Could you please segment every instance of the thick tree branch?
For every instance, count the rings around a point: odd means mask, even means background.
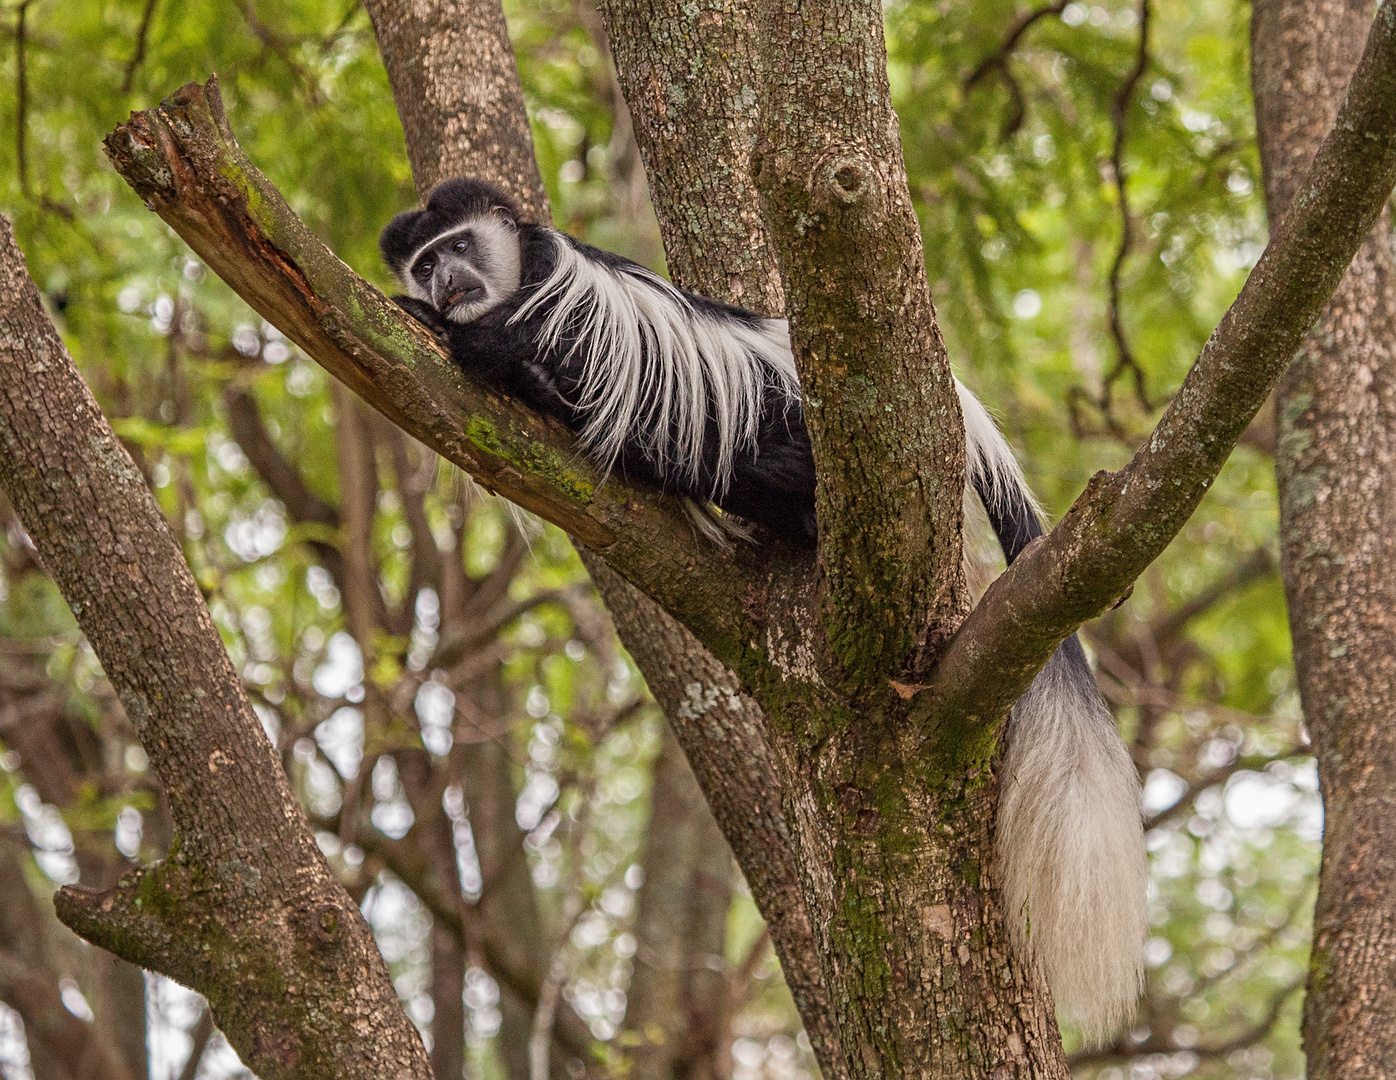
[[[1148,441],[1120,473],[1096,475],[1071,510],[1047,537],[1031,546],[990,589],[956,635],[917,702],[915,718],[923,735],[934,737],[946,724],[993,723],[1000,719],[1064,637],[1126,595],[1136,577],[1166,547],[1192,513],[1323,308],[1385,204],[1396,178],[1396,3],[1383,0],[1338,119],[1319,152],[1290,209],[1238,297],[1213,334]]]
[[[107,138],[107,151],[119,173],[237,293],[357,394],[428,447],[467,470],[481,484],[562,527],[685,621],[707,643],[735,663],[753,634],[737,598],[751,593],[758,576],[751,564],[772,558],[777,547],[738,553],[699,543],[674,500],[626,486],[616,474],[606,479],[590,466],[562,427],[461,376],[424,329],[331,254],[296,217],[273,186],[241,153],[225,117],[214,79],[205,86],[190,83],[157,107],[135,115]]]
[[[530,138],[518,138],[520,120],[528,136],[524,98],[501,4],[474,0],[434,0],[428,3],[404,3],[399,0],[365,0],[407,138],[416,189],[423,198],[440,180],[459,175],[481,176],[512,192],[527,216],[543,222],[551,215]]]
[[[603,0],[600,4],[622,91],[637,122],[632,127],[651,186],[651,198],[658,218],[670,274],[681,287],[774,316],[784,314],[784,297],[761,202],[750,173],[750,156],[755,141],[760,64],[756,45],[754,14],[749,4],[727,0]]]
[[[103,417],[47,317],[15,243],[8,220],[0,216],[0,484],[73,612],[135,727],[165,792],[179,839],[168,861],[128,875],[107,893],[65,888],[56,897],[57,914],[72,929],[130,961],[164,973],[203,992],[234,1047],[263,1078],[428,1077],[430,1071],[421,1041],[398,1003],[391,979],[359,910],[332,875],[307,828],[287,779],[248,701],[179,547],[142,477]]]

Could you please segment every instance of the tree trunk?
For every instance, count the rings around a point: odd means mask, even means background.
[[[431,1062],[435,1080],[462,1080],[464,1066],[464,1049],[465,1008],[463,999],[465,967],[465,954],[459,940],[438,923],[431,930],[431,993],[434,1009],[431,1031],[432,1035]]]
[[[503,14],[497,3],[434,3],[411,6],[374,0],[368,5],[406,134],[417,190],[423,194],[451,174],[470,174],[504,185],[533,219],[548,220],[549,208],[537,167]],[[659,890],[687,897],[695,875],[711,886],[726,882],[731,856],[687,764],[672,759],[678,748],[666,737],[668,775],[655,783],[661,811],[651,821],[651,850],[683,879],[665,891],[662,874],[649,880],[641,897],[641,920],[652,914],[652,934],[641,933],[641,947],[673,953],[674,971],[647,968],[643,959],[630,1001],[643,1029],[657,1023],[664,1035],[658,1044],[643,1044],[636,1061],[643,1074],[669,1074],[685,1049],[677,1042],[687,1031],[691,1009],[710,1017],[721,1013],[723,978],[685,977],[683,966],[693,945],[722,956],[727,906],[719,911],[710,886],[702,903],[671,907]],[[689,706],[687,689],[707,671],[720,667],[696,640],[588,551],[581,555],[604,597],[617,628],[669,717]],[[526,1066],[526,1042],[515,1037],[519,1008],[505,999],[501,1044],[513,1070]],[[510,900],[513,890],[490,888],[481,908],[510,905],[514,921],[527,914]],[[783,850],[752,850],[752,858],[779,866],[784,859]],[[796,999],[805,999],[800,972],[815,970],[807,958],[793,969]],[[661,658],[640,644],[655,639],[656,623],[667,647]],[[486,833],[481,865],[499,865],[485,851],[497,842]],[[752,260],[752,268],[773,277],[771,260]],[[434,42],[426,61],[416,55],[419,40]],[[769,776],[765,783],[779,810],[779,796]],[[540,941],[536,932],[522,932],[515,940]],[[734,276],[734,295],[744,293],[740,276]],[[701,1052],[713,1053],[716,1033]],[[527,872],[520,861],[510,872]],[[730,898],[730,884],[717,891]],[[698,874],[699,866],[719,873]]]
[[[1275,462],[1280,494],[1282,563],[1302,704],[1317,757],[1325,814],[1324,840],[1303,1031],[1310,1077],[1381,1078],[1396,1072],[1396,835],[1391,828],[1391,808],[1396,802],[1396,477],[1396,276],[1389,214],[1381,216],[1275,393],[1280,430]],[[1255,0],[1252,26],[1253,84],[1270,222],[1277,227],[1339,106],[1371,25],[1371,0]]]
[[[168,861],[130,873],[105,893],[65,887],[55,899],[60,919],[82,935],[132,962],[167,974],[205,994],[233,1047],[264,1078],[428,1077],[430,1068],[420,1039],[398,1002],[389,974],[361,913],[326,866],[168,525],[134,464],[105,421],[48,319],[14,242],[8,219],[0,218],[0,482],[111,681],[167,795],[178,838]]]
[[[977,1061],[1043,1076],[1064,1075],[1054,1018],[1042,985],[1016,976],[999,985],[1011,966],[986,859],[994,795],[982,789],[960,817],[941,819],[941,800],[897,767],[887,768],[889,746],[869,746],[856,735],[896,724],[890,716],[823,694],[808,662],[788,664],[782,673],[786,700],[774,742],[793,848],[803,873],[801,901],[816,935],[800,961],[849,957],[809,979],[801,1011],[815,1045],[853,1038],[857,1053],[840,1057],[837,1067],[855,1075],[884,1074],[964,1075]],[[642,4],[605,3],[608,28],[677,282],[702,292],[779,314],[784,292],[757,185],[747,171],[758,134],[757,104],[769,74],[760,70],[752,13],[722,0],[693,4],[649,0]],[[889,173],[873,182],[872,217],[849,213],[858,228],[888,212],[902,234],[915,226],[892,198],[902,160],[894,138],[881,164]],[[795,656],[826,651],[817,607],[797,602]],[[828,207],[774,210],[774,220],[828,223]],[[895,305],[907,328],[922,327],[938,341],[928,300],[924,319]],[[821,503],[821,522],[852,522],[857,518],[847,506]],[[809,47],[802,42],[791,54],[766,52],[767,64],[799,66]],[[845,731],[812,751],[799,731],[802,723],[824,732]],[[923,614],[891,620],[908,627],[946,601],[926,596],[915,602]],[[910,245],[909,274],[925,293],[919,245]],[[928,582],[926,538],[906,541]],[[897,246],[882,235],[866,249],[885,261]],[[873,571],[851,550],[851,576],[866,582]],[[943,362],[943,349],[928,340],[912,351]],[[773,924],[773,936],[788,973],[789,942]],[[877,383],[868,371],[841,372],[838,381]],[[869,587],[868,596],[910,595],[895,587]],[[879,803],[876,792],[883,783],[901,799]],[[881,53],[880,11],[869,51]],[[832,126],[859,123],[819,110]],[[972,953],[961,944],[971,932],[982,942]],[[886,535],[877,525],[862,522],[864,536]],[[959,487],[950,506],[958,536]],[[841,25],[833,14],[810,30]],[[936,409],[916,407],[907,415],[934,416]],[[765,148],[763,170],[781,155]],[[920,385],[903,371],[896,385]],[[890,118],[883,85],[881,122]],[[830,64],[838,49],[829,47],[820,60]],[[863,351],[870,336],[851,335]],[[973,875],[949,870],[974,865]]]
[[[712,1069],[693,1068],[699,1059],[712,1058],[719,1039],[725,984],[722,966],[726,919],[731,897],[730,854],[671,729],[666,729],[653,773],[651,812],[644,858],[645,880],[639,896],[635,928],[638,945],[628,998],[625,1022],[633,1040],[631,1075],[637,1080],[666,1080],[692,1072],[710,1077]]]

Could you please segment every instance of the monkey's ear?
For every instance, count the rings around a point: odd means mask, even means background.
[[[491,213],[505,224],[512,230],[516,231],[518,226],[517,214],[511,207],[502,205],[496,205],[491,207]]]
[[[384,229],[380,236],[379,248],[385,262],[396,274],[400,274],[406,269],[405,262],[415,248],[411,240],[417,224],[426,212],[421,210],[410,210],[397,214]]]

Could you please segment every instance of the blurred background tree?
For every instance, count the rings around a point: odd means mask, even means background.
[[[757,915],[689,772],[561,532],[516,515],[362,406],[233,296],[110,171],[98,144],[127,113],[215,70],[245,147],[309,225],[355,269],[388,286],[375,241],[388,217],[415,201],[400,128],[367,15],[349,0],[24,2],[4,5],[1,123],[14,151],[0,166],[0,199],[70,349],[164,508],[328,856],[366,912],[440,1077],[529,1076],[529,1044],[550,1044],[552,1074],[793,1080],[816,1070]],[[1000,415],[1054,518],[1096,470],[1123,464],[1262,250],[1266,232],[1249,88],[1248,9],[1218,0],[1021,6],[1001,0],[895,0],[886,6],[893,86],[940,319],[959,372]],[[1144,776],[1153,874],[1148,988],[1134,1029],[1073,1061],[1082,1077],[1294,1077],[1303,1073],[1297,1026],[1318,855],[1320,809],[1295,687],[1275,552],[1274,423],[1261,416],[1190,524],[1121,607],[1086,630],[1098,673]],[[0,514],[0,1074],[7,1077],[246,1075],[193,996],[82,943],[52,918],[53,883],[111,884],[125,868],[165,853],[170,831],[142,750],[69,613],[6,507]],[[599,17],[587,0],[511,0],[506,9],[558,227],[662,270],[663,254]]]

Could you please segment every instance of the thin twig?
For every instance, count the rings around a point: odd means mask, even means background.
[[[983,60],[965,79],[962,85],[966,95],[990,72],[997,72],[1010,94],[1010,112],[1002,133],[1003,138],[1011,137],[1021,128],[1026,112],[1025,96],[1022,87],[1009,65],[1010,58],[1019,41],[1029,28],[1044,17],[1060,14],[1071,0],[1055,0],[1052,4],[1029,12],[1021,16],[997,50]]]
[[[1121,278],[1124,265],[1133,248],[1135,230],[1129,202],[1124,154],[1129,109],[1138,85],[1149,65],[1149,31],[1151,11],[1150,0],[1139,0],[1139,35],[1134,65],[1116,93],[1111,105],[1111,118],[1114,134],[1110,161],[1117,191],[1121,224],[1120,240],[1108,279],[1108,312],[1110,331],[1116,346],[1117,362],[1103,378],[1099,396],[1095,398],[1077,386],[1068,393],[1068,404],[1073,427],[1079,435],[1088,433],[1078,410],[1083,401],[1089,402],[1101,413],[1106,431],[1116,439],[1129,440],[1112,411],[1114,383],[1128,372],[1134,384],[1136,398],[1147,413],[1155,407],[1148,395],[1145,373],[1130,345],[1124,328],[1122,316]]]
[[[589,784],[583,785],[580,792],[581,806],[572,830],[575,841],[571,846],[571,863],[565,888],[562,930],[551,953],[547,974],[540,989],[529,1042],[530,1080],[550,1080],[549,1058],[558,1002],[567,972],[565,951],[571,935],[585,910],[582,888],[583,857],[581,847],[590,818],[592,793],[595,782],[594,776]]]
[[[1144,373],[1127,340],[1121,318],[1120,278],[1124,263],[1132,248],[1134,237],[1134,228],[1128,196],[1124,154],[1129,109],[1136,89],[1147,69],[1149,61],[1149,26],[1151,10],[1150,0],[1139,0],[1139,38],[1134,66],[1112,102],[1111,116],[1114,132],[1111,160],[1118,192],[1121,223],[1120,244],[1110,272],[1109,285],[1109,310],[1111,331],[1118,350],[1117,364],[1105,378],[1101,399],[1103,412],[1109,410],[1112,386],[1115,380],[1127,370],[1131,373],[1135,383],[1137,397],[1146,411],[1152,410],[1146,389]]]
[[[1178,635],[1191,620],[1205,613],[1222,600],[1254,582],[1273,573],[1275,568],[1274,558],[1264,545],[1255,549],[1249,557],[1217,581],[1164,617],[1154,629],[1154,639],[1161,644],[1169,642]]]
[[[997,50],[983,60],[963,81],[963,88],[968,92],[992,69],[1005,70],[1007,62],[1021,38],[1028,29],[1044,17],[1061,14],[1071,0],[1056,0],[1051,4],[1029,12],[1021,16]]]
[[[26,21],[28,8],[33,0],[22,0],[17,9],[17,20],[15,33],[17,78],[16,137],[16,164],[20,189],[25,198],[32,198],[27,155],[27,122],[28,98]]]
[[[1275,761],[1309,756],[1307,749],[1295,747],[1284,751],[1273,757],[1238,756],[1228,765],[1215,769],[1204,775],[1192,778],[1180,777],[1188,786],[1188,791],[1171,806],[1144,820],[1145,831],[1162,827],[1185,815],[1195,804],[1196,796],[1204,791],[1222,785],[1239,771],[1258,771]]]
[[[25,0],[17,7],[17,20],[15,33],[17,78],[16,137],[16,167],[21,193],[25,199],[33,202],[41,208],[57,214],[70,222],[76,218],[73,210],[51,199],[46,195],[34,193],[31,180],[27,153],[28,89],[27,66],[27,50],[28,38],[26,22],[27,10],[33,0]]]
[[[1267,1038],[1275,1026],[1284,1007],[1293,994],[1304,986],[1305,976],[1301,975],[1280,988],[1272,998],[1262,1020],[1231,1039],[1187,1048],[1200,1058],[1219,1058],[1255,1045]],[[1162,1037],[1152,1037],[1139,1044],[1124,1046],[1119,1042],[1097,1050],[1070,1055],[1067,1063],[1072,1069],[1084,1065],[1100,1065],[1124,1063],[1157,1053],[1174,1053],[1183,1048]]]
[[[245,0],[243,12],[250,30],[263,46],[276,53],[303,85],[311,106],[318,108],[325,103],[314,74],[306,69],[294,56],[290,44],[281,36],[260,20],[255,9],[255,0]]]
[[[129,93],[136,73],[144,59],[148,32],[158,0],[148,0],[137,32],[134,50],[125,68],[120,90],[123,95]]]
[[[330,45],[346,32],[350,22],[361,7],[361,0],[351,0],[340,21],[326,38],[324,43],[326,47]]]
[[[729,975],[727,982],[727,995],[728,1007],[726,1011],[729,1016],[735,1016],[745,1002],[756,974],[761,964],[771,952],[771,938],[769,927],[764,927],[739,965]]]
[[[1288,906],[1284,920],[1256,936],[1229,967],[1202,978],[1191,990],[1189,996],[1197,999],[1220,983],[1239,978],[1253,969],[1253,961],[1269,952],[1275,941],[1292,925],[1301,912],[1312,909],[1314,888],[1308,888],[1296,895]],[[1197,1045],[1189,1049],[1201,1058],[1221,1057],[1256,1044],[1269,1035],[1287,999],[1306,981],[1303,972],[1283,986],[1271,1000],[1264,1019],[1230,1038]],[[1131,1061],[1150,1054],[1173,1052],[1180,1049],[1163,1036],[1153,1034],[1142,1043],[1135,1043],[1128,1032],[1123,1032],[1109,1045],[1072,1055],[1067,1059],[1070,1066]],[[1171,1028],[1179,1019],[1176,998],[1161,999],[1152,985],[1145,1000],[1147,1015],[1146,1024],[1154,1033]]]

